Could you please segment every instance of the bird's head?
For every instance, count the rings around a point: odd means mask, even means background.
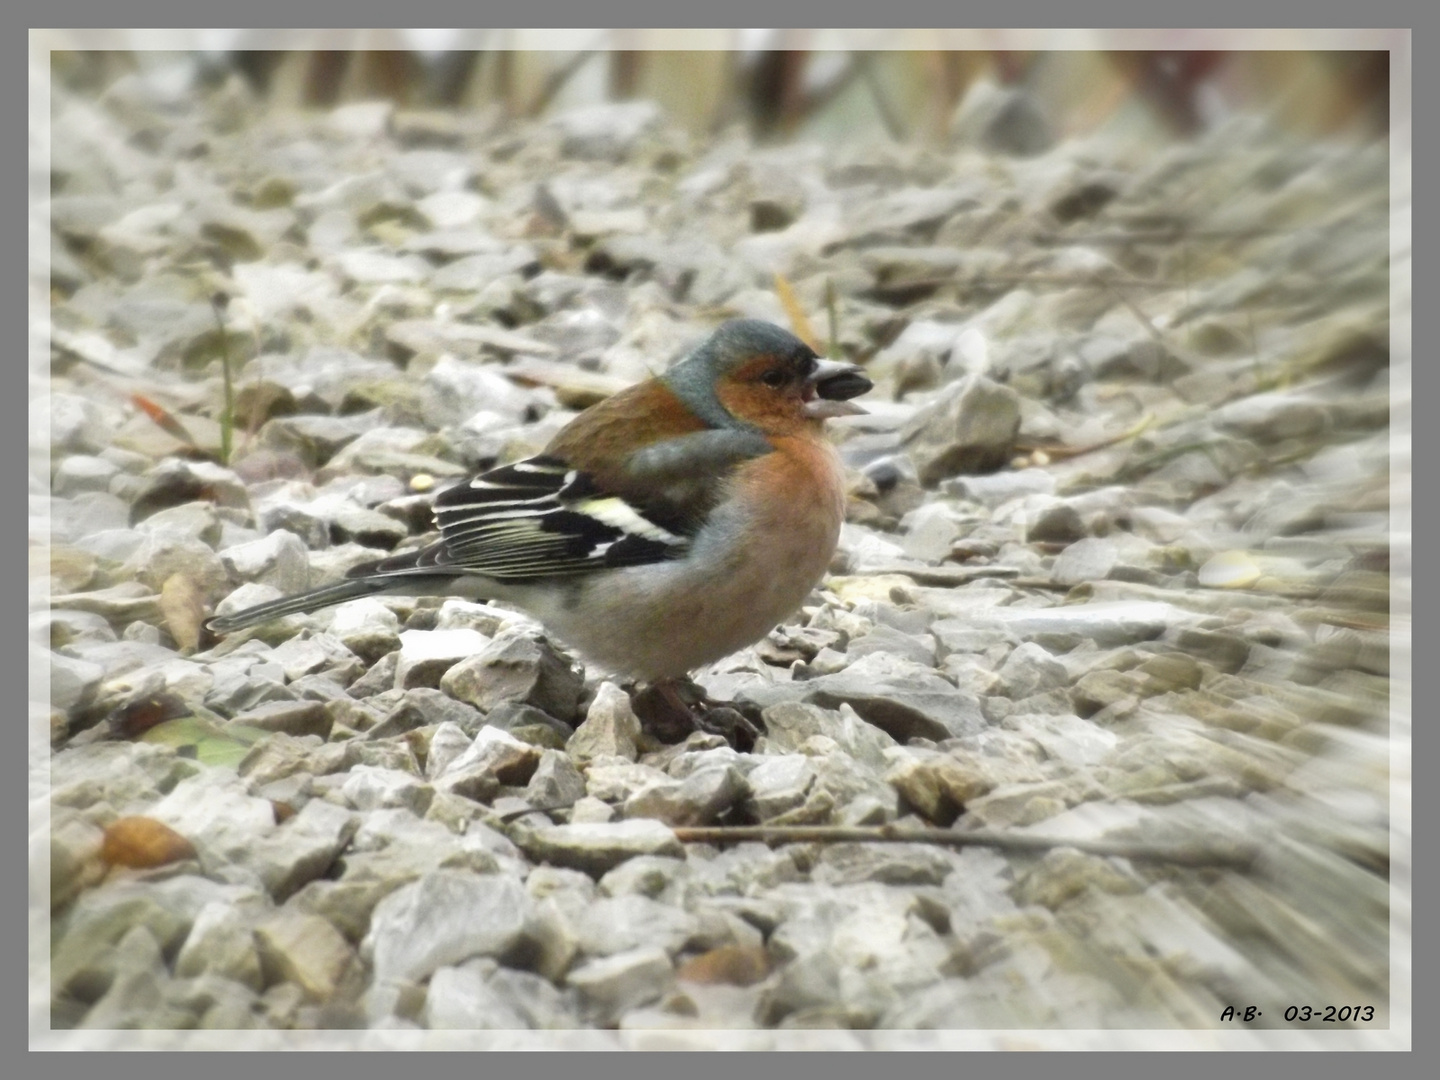
[[[695,413],[713,427],[749,426],[771,435],[787,434],[818,425],[826,418],[865,412],[848,400],[867,392],[873,385],[857,365],[821,358],[799,338],[779,327],[760,320],[741,319],[728,321],[662,378]]]

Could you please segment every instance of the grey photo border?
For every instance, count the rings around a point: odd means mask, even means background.
[[[1392,626],[1392,872],[1392,907],[1391,1006],[1396,1025],[1359,1045],[1347,1032],[1128,1031],[800,1032],[762,1032],[770,1047],[804,1049],[989,1050],[993,1049],[1124,1050],[1409,1049],[1412,993],[1410,852],[1411,796],[1410,708],[1412,699],[1409,641],[1400,629],[1411,613],[1409,477],[1392,477]],[[1408,31],[1328,30],[1083,31],[989,30],[948,32],[951,47],[995,47],[997,40],[1012,48],[1260,48],[1385,49],[1391,56],[1391,168],[1392,206],[1410,194],[1412,37]],[[197,1033],[177,1041],[173,1033],[137,1033],[103,1041],[106,1048],[142,1049],[161,1041],[187,1049],[483,1049],[625,1049],[630,1032],[476,1033],[487,1038],[459,1041],[442,1033],[410,1032],[249,1033],[242,1046],[233,1046],[233,1035]],[[1410,457],[1411,339],[1410,279],[1392,275],[1391,355],[1392,459]],[[74,47],[149,50],[203,47],[198,31],[88,30],[84,31],[33,31],[26,37],[30,58],[48,65],[48,53],[62,34]],[[44,982],[43,1010],[27,1006],[31,1049],[83,1048],[86,1034],[48,1031],[48,979]],[[48,368],[49,347],[42,297],[32,286],[27,321],[28,362],[34,372]],[[354,39],[339,41],[328,31],[273,30],[256,39],[257,48],[353,47]],[[536,50],[594,47],[592,31],[517,30],[517,44]],[[48,143],[48,80],[31,78],[27,97],[31,153]],[[905,48],[917,31],[855,30],[834,32],[844,48]],[[48,229],[30,231],[30,270],[48,281]],[[47,709],[31,709],[27,729],[33,755],[38,744],[48,754]],[[1410,250],[1412,222],[1392,212],[1392,257]],[[28,669],[32,701],[48,704],[48,670]],[[712,47],[705,38],[692,43],[692,30],[667,34],[667,48]],[[29,208],[45,195],[31,188]],[[739,1046],[756,1033],[735,1032]],[[32,940],[37,928],[32,914],[26,922]],[[41,955],[48,953],[48,933],[39,941]],[[38,824],[30,821],[31,840]]]

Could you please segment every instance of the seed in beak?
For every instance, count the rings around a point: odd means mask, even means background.
[[[815,388],[816,394],[821,398],[833,401],[844,401],[861,395],[873,388],[873,384],[857,365],[820,358],[815,369],[806,382]]]

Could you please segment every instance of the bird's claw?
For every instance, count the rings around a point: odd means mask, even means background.
[[[742,752],[750,751],[761,732],[757,719],[746,716],[743,704],[732,702],[716,702],[709,699],[702,688],[690,680],[665,679],[632,692],[632,705],[644,728],[662,743],[679,743],[696,730],[723,737],[731,746]]]

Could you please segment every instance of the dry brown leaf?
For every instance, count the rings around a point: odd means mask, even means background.
[[[159,607],[174,640],[183,652],[193,652],[199,645],[205,614],[204,596],[192,578],[184,573],[177,573],[166,579],[161,588]]]
[[[776,293],[790,320],[792,331],[812,349],[819,353],[823,351],[816,335],[788,280],[778,272],[774,276]]]
[[[194,857],[196,853],[191,842],[167,825],[155,819],[141,816],[119,818],[105,830],[101,853],[102,860],[110,865],[140,869],[151,868]]]
[[[189,715],[191,709],[176,693],[163,691],[156,694],[148,695],[128,701],[115,708],[107,718],[111,736],[122,739],[136,739],[164,723]]]
[[[158,426],[173,437],[190,446],[194,447],[196,443],[192,435],[171,412],[151,399],[139,393],[132,393],[131,400],[139,408]]]
[[[705,984],[727,984],[739,986],[750,986],[763,980],[769,973],[768,956],[763,948],[729,945],[710,950],[683,963],[676,973],[680,980]]]

